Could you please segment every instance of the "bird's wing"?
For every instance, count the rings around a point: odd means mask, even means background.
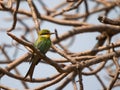
[[[40,39],[36,40],[35,44],[34,45],[35,47],[39,49],[42,54],[45,54],[49,49],[51,45],[51,43],[50,39],[45,39],[39,40]]]

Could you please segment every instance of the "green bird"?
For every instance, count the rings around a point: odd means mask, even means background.
[[[44,29],[38,32],[38,37],[34,44],[34,47],[40,50],[40,51],[44,56],[46,53],[49,49],[51,45],[50,35],[55,33],[50,33],[50,31],[46,29]],[[35,66],[38,64],[41,58],[39,58],[39,56],[35,53],[33,53],[32,57],[30,63],[31,61],[31,65],[26,75],[25,74],[25,78],[28,76],[30,76],[31,81],[32,79],[32,78]]]

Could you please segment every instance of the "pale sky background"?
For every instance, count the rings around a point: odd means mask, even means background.
[[[79,52],[91,49],[91,48],[95,45],[96,41],[95,37],[100,34],[98,33],[84,33],[74,36],[76,37],[74,43],[69,49],[72,52]],[[40,64],[37,65],[34,72],[34,76],[32,77],[37,77],[39,78],[52,75],[52,74],[56,73],[56,70],[51,67],[50,65],[50,67],[40,63]],[[98,87],[101,87],[99,83],[94,83],[98,81],[97,80],[95,77],[96,76],[83,76],[83,82],[85,90],[98,90],[102,89]],[[51,30],[52,33],[55,30],[53,29],[57,29],[59,35],[69,30],[72,30],[73,27],[71,27],[59,25],[45,21],[41,26],[41,28],[47,28]],[[1,79],[1,83],[5,85],[9,86],[13,88],[19,88],[19,90],[23,89],[22,85],[19,81],[19,80],[14,79],[7,76],[5,76]],[[12,23],[13,22],[5,20],[5,18],[10,18],[11,16],[10,14],[6,12],[0,11],[0,30],[2,30],[5,28],[10,28]],[[3,45],[3,43],[7,43],[12,44],[13,40],[8,36],[7,36],[6,32],[0,32],[0,45]],[[29,63],[22,63],[17,67],[20,71],[23,76],[26,74],[30,65]],[[64,0],[44,0],[42,1],[47,2],[46,5],[50,8],[52,8]],[[100,24],[98,20],[97,20],[99,13],[97,14],[91,16],[93,17],[89,17],[88,22],[94,24]],[[23,50],[19,50],[19,52],[16,58],[21,56],[27,52],[27,51],[22,45],[19,47]],[[116,11],[119,11],[119,8],[116,8],[116,10],[112,11],[109,15],[110,18],[114,18],[118,15],[116,15]],[[51,58],[57,58],[61,56],[54,54],[48,51],[47,56]],[[29,23],[29,26],[34,26],[34,21],[33,23],[32,19],[23,20],[27,23]],[[28,10],[29,6],[28,8],[27,3],[23,2],[25,3],[21,3],[20,8],[22,8]],[[29,83],[28,81],[29,86],[33,88],[40,85],[40,83]],[[64,90],[73,90],[73,85],[72,87],[71,83],[65,87]],[[22,32],[17,30],[12,32],[18,36],[16,37],[18,37],[23,34]],[[56,85],[46,89],[44,90],[54,90],[54,88],[58,85]],[[61,43],[64,45],[65,45],[69,43],[70,39],[63,42]],[[114,41],[118,40],[120,38],[118,34],[113,40]],[[102,73],[98,73],[102,76],[105,76],[104,73],[106,73],[104,70],[100,72]],[[14,50],[13,49],[9,49],[9,55],[13,53]],[[40,13],[44,13],[41,7],[39,6],[39,9]],[[1,51],[0,53],[0,60],[4,59],[5,58],[1,55]],[[93,5],[95,4],[91,2],[89,5],[89,7],[95,6]],[[27,39],[31,41],[31,39],[30,35],[27,35]],[[17,23],[17,26],[23,26],[19,23]],[[35,38],[37,38],[37,34],[35,32]],[[0,64],[3,68],[4,67],[7,65],[2,65]],[[108,85],[109,83],[106,81],[104,82]],[[38,7],[39,4],[35,2],[35,3]],[[81,10],[84,10],[83,6]],[[53,35],[51,39],[55,37]],[[118,88],[117,88],[113,90],[118,90]],[[76,78],[76,82],[78,79],[79,78]],[[12,72],[13,73],[14,73],[13,69]],[[13,57],[12,59],[14,59]],[[103,79],[105,79],[104,77]]]

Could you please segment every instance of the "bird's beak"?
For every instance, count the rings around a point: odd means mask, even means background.
[[[54,34],[56,33],[50,33],[50,35]]]

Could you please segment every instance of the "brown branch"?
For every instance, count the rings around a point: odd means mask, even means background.
[[[115,4],[111,4],[111,5],[105,7],[99,8],[94,8],[94,9],[89,11],[89,14],[90,15],[103,11],[110,9],[113,9],[116,5]],[[88,13],[81,14],[77,13],[79,14],[70,15],[68,14],[64,14],[64,15],[65,18],[63,18],[68,20],[71,19],[78,19],[83,18],[87,16],[89,15],[87,14]],[[98,7],[98,6],[97,5],[97,7]]]
[[[99,71],[103,69],[105,64],[107,63],[105,62],[103,62],[98,66],[99,67],[94,70],[93,69],[89,72],[82,72],[83,75],[93,75],[99,72],[101,72]]]
[[[117,50],[119,51],[109,53],[109,54],[102,55],[97,57],[93,59],[88,60],[90,61],[87,61],[83,62],[85,61],[81,62],[81,64],[80,65],[84,67],[87,67],[91,65],[96,64],[101,62],[106,61],[110,59],[114,56],[120,56],[120,50]]]
[[[101,23],[109,24],[114,25],[118,25],[119,27],[120,23],[120,20],[113,20],[108,18],[104,16],[99,16],[98,19]]]
[[[0,36],[3,36],[8,29],[8,25],[9,25],[13,22],[9,31],[15,29],[14,34],[7,32],[7,35],[11,37],[11,38],[17,42],[13,45],[5,38],[1,37],[2,42],[0,44],[0,57],[1,55],[0,63],[7,63],[1,68],[0,66],[0,78],[4,79],[3,75],[7,75],[10,78],[25,82],[37,83],[41,83],[38,88],[37,86],[32,89],[46,89],[51,87],[49,86],[53,86],[57,85],[56,89],[60,90],[65,88],[65,86],[73,84],[73,89],[75,90],[80,89],[84,89],[85,85],[83,75],[86,77],[94,75],[97,80],[95,83],[101,84],[99,88],[98,86],[97,89],[101,88],[107,90],[113,89],[120,86],[120,78],[118,75],[120,74],[119,65],[120,50],[119,49],[120,44],[119,40],[114,41],[114,37],[119,37],[120,30],[119,17],[119,0],[112,1],[104,0],[64,0],[63,2],[59,2],[54,4],[54,2],[38,1],[26,0],[28,1],[21,0],[17,1],[13,0],[5,1],[7,0],[0,0],[0,13],[3,17],[0,20],[4,25],[4,20],[7,20],[4,28],[0,28],[0,32],[2,32]],[[35,78],[31,81],[29,78],[23,79],[24,77],[19,74],[15,74],[9,71],[20,66],[21,63],[28,62],[30,61],[31,53],[35,52],[42,60],[40,63],[51,66],[54,71],[50,76],[42,78]],[[56,32],[56,37],[52,41],[52,43],[58,45],[59,48],[53,45],[53,51],[51,48],[50,52],[53,56],[52,55],[53,59],[48,58],[48,57],[41,54],[39,50],[35,48],[31,42],[34,42],[34,30],[35,28],[38,32],[40,29],[39,23],[43,26],[45,25],[46,21],[50,23],[44,27],[50,27],[54,29],[56,28],[58,32]],[[85,42],[78,42],[79,36],[80,34],[80,39],[83,35],[87,34],[95,34],[98,36],[93,37],[96,42],[93,46],[87,50],[83,51],[75,50],[79,48],[75,46]],[[99,24],[94,23],[97,17],[100,15],[97,14],[104,14],[106,17],[100,17],[100,21],[103,21],[103,24]],[[22,53],[20,51],[21,49],[21,45],[28,48],[29,54],[28,52],[21,56],[18,56]],[[13,18],[6,18],[3,12],[8,13],[12,13]],[[111,19],[106,16],[112,16],[111,11],[115,12],[115,19]],[[101,71],[107,70],[105,77],[108,76],[105,79],[103,74],[101,77]],[[3,89],[12,89],[12,88],[2,85],[0,85]],[[31,26],[31,22],[26,22],[33,20],[35,25]],[[104,79],[109,80],[109,85],[106,84]],[[18,34],[22,34],[19,39],[17,36]],[[19,14],[19,16],[23,15],[24,17],[17,18]],[[24,8],[23,4],[29,6]],[[63,29],[65,33],[60,34]],[[63,58],[56,57],[56,54]],[[79,83],[76,82],[76,79],[79,79]],[[66,43],[66,38],[70,43]],[[85,71],[87,67],[90,71]],[[4,61],[6,60],[13,60],[11,61]],[[94,15],[99,15],[96,17]],[[53,5],[49,5],[52,3]],[[55,27],[51,26],[55,25]],[[107,64],[107,68],[105,67]],[[88,80],[89,82],[89,77]]]
[[[2,49],[2,53],[3,52],[7,59],[7,61],[11,61],[9,56],[8,55],[5,51],[3,47]],[[15,72],[17,75],[21,75],[18,69],[16,68],[14,68]],[[21,82],[26,89],[28,89],[28,87],[26,83],[22,81]]]
[[[61,75],[62,74],[57,74],[50,77],[42,78],[33,78],[32,81],[28,78],[24,79],[24,77],[17,75],[15,75],[11,73],[5,69],[4,69],[0,67],[0,71],[6,75],[10,76],[10,77],[15,79],[29,82],[33,82],[37,83],[50,81]]]
[[[72,63],[75,64],[76,62],[74,58],[68,55],[64,52],[62,51],[52,44],[52,47],[55,51],[68,60]]]
[[[76,70],[78,75],[78,79],[80,79],[76,82],[79,82],[79,86],[80,90],[84,90],[83,82],[82,79],[83,79],[82,76],[82,68],[79,63],[78,61],[76,65]]]
[[[120,73],[119,74],[120,68],[118,61],[118,59],[115,55],[113,58],[113,60],[116,66],[116,70],[115,74],[110,83],[109,88],[108,86],[107,90],[111,90],[113,87],[118,78]]]
[[[39,15],[38,18],[39,18],[43,20],[44,20],[58,24],[62,25],[75,26],[82,26],[86,25],[84,26],[90,25],[88,23],[80,22],[81,21],[70,20],[72,21],[68,20],[70,21],[66,20],[65,20],[54,18],[50,16],[43,15]],[[29,16],[30,17],[33,15],[29,12],[24,10],[18,10],[19,15],[20,14],[23,14]],[[14,11],[14,7],[13,9],[11,9],[4,7],[4,9],[0,9],[0,10],[9,11],[13,12]]]
[[[17,4],[16,8],[13,12],[13,17],[14,21],[13,19],[13,24],[11,28],[7,30],[9,32],[13,30],[14,29],[15,29],[17,22],[17,13],[19,8],[20,2],[20,0],[15,1],[17,2]]]
[[[61,75],[50,82],[41,86],[34,88],[36,90],[41,90],[46,88],[56,83],[57,83],[67,76],[69,73],[65,73],[61,74]]]
[[[105,46],[102,46],[98,48],[91,50],[87,50],[87,51],[74,54],[71,55],[73,56],[77,56],[88,55],[92,53],[93,52],[97,52],[109,49],[115,47],[113,48],[118,47],[120,46],[120,43],[118,42],[116,43]]]
[[[54,17],[58,15],[60,15],[66,12],[77,8],[83,1],[84,0],[78,0],[80,1],[76,2],[77,3],[74,7],[73,4],[75,3],[70,3],[70,4],[71,5],[66,8],[58,12],[53,13],[51,16]]]
[[[90,32],[88,33],[96,32],[100,32],[100,33],[104,31],[108,32],[113,35],[118,34],[120,31],[120,27],[119,26],[107,25],[90,25],[92,26],[78,27],[77,27],[72,30],[65,33],[61,35],[59,35],[59,41],[58,39],[54,39],[52,40],[54,44],[55,44],[68,38],[81,33],[85,33]]]
[[[66,79],[62,82],[61,83],[55,90],[61,90],[67,85],[71,82],[76,75],[78,73],[74,72],[73,72],[69,75],[71,76],[66,77]]]
[[[0,84],[0,89],[9,90],[17,90],[15,88],[11,88],[7,86],[3,85]]]
[[[35,27],[37,31],[37,33],[38,33],[40,29],[40,25],[38,19],[37,18],[39,13],[36,7],[35,8],[35,4],[31,1],[33,0],[27,0],[28,3],[30,8],[31,8],[31,11],[33,19],[35,23]]]
[[[80,56],[80,57],[76,55],[75,57],[75,55],[73,56],[75,60],[79,62],[84,61],[97,57],[98,56],[87,56],[89,55],[85,56]],[[51,59],[54,61],[58,63],[64,63],[69,62],[69,60],[62,58],[58,58],[60,59]],[[72,56],[72,55],[71,54],[71,56]],[[6,63],[7,63],[7,62],[6,61]]]
[[[97,79],[100,83],[103,88],[103,90],[106,90],[106,87],[103,81],[100,76],[96,73],[94,74]],[[91,73],[93,69],[89,67],[89,68],[91,71]]]
[[[7,65],[5,69],[8,71],[12,70],[13,69],[24,61],[28,59],[31,55],[30,53],[28,53],[24,54],[23,56],[21,56],[15,60],[11,63]],[[0,73],[0,77],[3,77],[1,76],[5,75]]]
[[[72,82],[74,89],[74,90],[78,90],[77,85],[75,80],[75,76],[72,81]]]
[[[89,16],[89,9],[88,5],[87,0],[84,0],[85,7],[85,11],[86,15],[83,21],[85,22],[88,18]]]

